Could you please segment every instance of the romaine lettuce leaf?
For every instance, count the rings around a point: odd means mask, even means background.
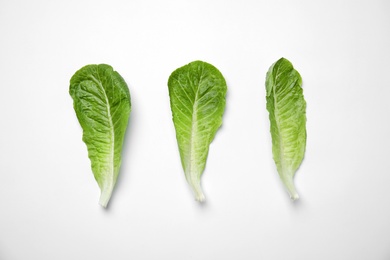
[[[266,78],[266,91],[267,109],[269,112],[270,128],[272,139],[272,145],[273,157],[276,164],[278,173],[288,192],[292,201],[299,198],[293,182],[293,178],[304,157],[306,142],[306,103],[304,99],[302,87],[302,80],[300,74],[294,69],[292,64],[286,58],[281,58],[269,68]]]
[[[222,117],[225,107],[225,99],[227,88],[225,80],[219,70],[210,64],[200,61],[194,61],[174,71],[169,77],[168,84],[171,107],[178,145],[185,176],[195,195],[196,200],[202,202],[205,198],[200,183],[200,178],[205,168],[207,158],[210,144],[222,122]]]
[[[87,65],[76,72],[70,80],[70,94],[74,102],[74,108],[78,119],[83,131],[83,140],[87,146],[92,170],[95,178],[101,190],[100,203],[103,207],[107,206],[116,183],[121,163],[121,157],[122,147],[131,109],[130,93],[126,83],[122,77],[111,66],[104,64],[97,65]]]

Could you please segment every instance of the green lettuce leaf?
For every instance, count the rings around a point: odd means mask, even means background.
[[[101,190],[100,203],[103,207],[107,206],[116,183],[121,163],[121,157],[122,147],[131,109],[130,92],[123,78],[111,66],[104,64],[97,65],[87,65],[76,72],[70,80],[70,88],[69,92],[74,101],[73,105],[78,119],[83,131],[83,140],[87,146],[92,170],[95,178]]]
[[[222,117],[225,107],[225,99],[227,88],[225,80],[219,70],[210,64],[200,61],[195,61],[174,71],[169,77],[168,84],[171,108],[182,165],[186,179],[194,192],[196,200],[202,202],[205,198],[200,185],[200,179],[205,167],[209,149],[209,146],[222,122]]]
[[[272,65],[267,73],[266,80],[266,91],[267,109],[269,112],[270,126],[270,130],[272,138],[272,145],[273,157],[276,164],[278,173],[288,192],[292,201],[299,198],[293,182],[293,178],[304,157],[306,142],[306,103],[304,99],[302,87],[302,80],[300,74],[294,69],[292,64],[286,58],[282,58]]]

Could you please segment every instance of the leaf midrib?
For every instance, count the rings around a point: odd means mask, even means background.
[[[201,83],[203,79],[203,68],[198,83],[198,87],[195,93],[194,104],[193,102],[192,121],[191,128],[190,147],[190,152],[189,173],[192,178],[194,177],[192,173],[195,163],[195,158],[194,153],[195,155],[194,145],[194,141],[196,138],[195,133],[197,129],[197,124],[196,126],[197,119],[197,115],[198,109],[197,111],[198,103],[198,95]],[[195,180],[197,179],[193,180],[191,181],[197,181]]]
[[[275,112],[275,122],[278,133],[279,141],[279,153],[281,164],[281,172],[280,174],[284,176],[285,172],[284,171],[285,168],[284,163],[284,157],[283,153],[284,147],[283,140],[281,135],[279,117],[279,111],[277,107],[276,90],[276,85],[274,82],[273,91],[274,106]],[[274,81],[275,82],[276,78]]]
[[[104,97],[106,102],[107,116],[109,122],[109,126],[111,139],[111,148],[109,158],[110,163],[109,164],[109,170],[111,174],[109,180],[111,180],[110,184],[107,186],[111,188],[114,182],[114,161],[115,141],[115,137],[114,128],[111,115],[111,108],[109,102],[108,97],[104,88],[101,83],[101,81],[98,73],[99,80],[97,79],[92,75],[90,75],[91,79],[100,87],[104,95]],[[102,187],[102,191],[103,189],[107,187]]]

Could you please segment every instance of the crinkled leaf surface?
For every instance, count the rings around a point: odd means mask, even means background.
[[[101,194],[99,203],[104,207],[106,207],[116,183],[121,163],[121,151],[131,109],[130,92],[123,78],[111,66],[104,64],[98,65],[87,65],[76,72],[70,80],[70,94],[74,102],[74,108],[78,119],[83,131],[83,140],[87,146],[92,169],[95,178],[101,190]]]
[[[271,66],[266,76],[267,108],[269,112],[270,127],[272,138],[272,143],[273,157],[276,164],[279,175],[287,190],[291,198],[294,200],[299,198],[293,182],[293,178],[304,157],[306,142],[306,103],[304,99],[302,87],[302,80],[300,74],[294,69],[292,64],[286,58],[282,58]]]
[[[225,99],[227,88],[225,80],[220,71],[210,64],[200,61],[195,61],[174,71],[169,78],[168,84],[171,108],[173,116],[173,120],[176,131],[176,136],[180,153],[182,165],[185,173],[186,179],[195,194],[196,200],[203,201],[204,197],[200,184],[200,179],[205,167],[209,149],[209,146],[222,122],[222,117],[225,107]]]

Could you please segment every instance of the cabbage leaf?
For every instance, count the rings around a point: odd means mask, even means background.
[[[97,65],[87,65],[76,72],[71,79],[69,92],[74,101],[73,105],[79,122],[83,130],[83,140],[87,147],[93,173],[101,191],[99,204],[106,207],[111,197],[111,195],[116,183],[121,163],[121,153],[131,108],[130,94],[127,85],[118,72],[114,71],[111,66],[104,64]]]
[[[293,178],[304,157],[306,144],[306,104],[301,86],[302,82],[300,74],[294,69],[292,64],[286,58],[281,58],[271,66],[266,76],[266,91],[267,109],[269,112],[270,126],[270,130],[272,138],[272,145],[273,157],[276,164],[278,173],[288,192],[292,201],[299,198],[293,182]]]
[[[225,99],[227,88],[225,80],[220,71],[212,65],[201,61],[194,61],[174,71],[170,76],[168,82],[170,101],[174,124],[176,131],[176,136],[182,164],[186,179],[194,193],[196,200],[202,202],[205,198],[200,183],[200,178],[205,168],[207,158],[210,144],[222,122],[222,118],[225,107]]]

